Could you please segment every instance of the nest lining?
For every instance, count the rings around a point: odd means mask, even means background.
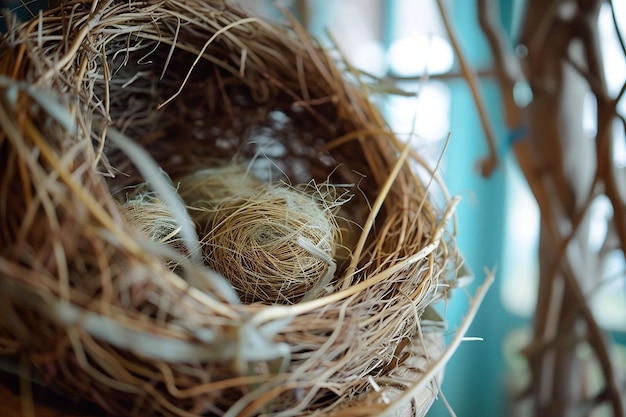
[[[244,304],[259,302],[292,304],[321,295],[334,276],[337,266],[335,259],[341,238],[339,226],[333,212],[350,198],[344,193],[338,196],[336,187],[329,184],[292,186],[284,183],[264,184],[237,163],[199,170],[176,181],[176,189],[194,223],[202,247],[204,263],[228,279]],[[166,204],[155,193],[147,192],[148,184],[141,184],[122,205],[125,216],[147,239],[164,244],[184,255],[189,254],[180,233],[182,228]],[[174,269],[177,264],[170,263]]]
[[[346,82],[336,64],[294,21],[290,29],[271,25],[217,2],[188,1],[180,2],[68,2],[33,21],[12,29],[2,40],[0,68],[3,97],[0,119],[5,131],[0,137],[1,197],[0,273],[9,319],[0,323],[1,345],[3,353],[32,352],[28,359],[45,380],[95,401],[110,412],[122,415],[258,414],[297,415],[340,411],[356,400],[381,406],[381,393],[374,392],[368,378],[386,380],[423,350],[415,320],[454,278],[459,262],[445,225],[453,210],[438,210],[410,164],[427,165],[390,132],[360,86]],[[109,140],[115,130],[139,144],[173,178],[181,178],[207,166],[207,161],[244,159],[270,179],[285,178],[296,183],[357,184],[359,193],[340,207],[340,215],[358,226],[350,248],[353,255],[334,273],[329,294],[289,306],[248,305],[239,303],[214,271],[180,260],[184,273],[173,272],[163,260],[163,249],[138,238],[115,197],[146,180],[136,158]],[[34,335],[25,330],[46,323],[46,330]]]

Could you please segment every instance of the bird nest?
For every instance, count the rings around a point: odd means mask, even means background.
[[[33,380],[66,396],[87,399],[115,415],[136,416],[369,414],[383,411],[424,414],[437,394],[439,372],[431,366],[443,351],[442,332],[430,305],[447,296],[461,265],[448,224],[455,206],[420,155],[390,132],[355,71],[323,50],[292,18],[285,27],[269,23],[216,0],[110,1],[72,1],[13,28],[1,39],[0,62],[0,353],[11,361],[30,366]],[[279,291],[267,300],[232,282],[243,274],[260,275],[252,265],[238,270],[232,258],[217,266],[217,251],[237,253],[244,263],[256,259],[246,255],[238,230],[244,219],[228,217],[239,210],[231,201],[226,215],[207,198],[197,198],[202,216],[212,218],[200,228],[192,203],[181,198],[188,179],[207,169],[220,170],[237,165],[255,185],[266,184],[273,198],[304,208],[312,197],[331,220],[318,241],[302,232],[295,239],[299,248],[325,262],[313,265],[324,278],[301,293]],[[225,193],[236,194],[250,215],[261,213],[256,192],[236,193],[226,180]],[[155,238],[136,222],[158,222],[152,216],[169,218],[169,229]],[[225,241],[241,245],[214,244],[205,234],[219,227],[230,233]],[[287,283],[298,270],[292,266],[279,274]],[[291,200],[281,194],[286,188],[298,194]]]

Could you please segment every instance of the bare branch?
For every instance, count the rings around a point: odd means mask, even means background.
[[[547,41],[553,21],[557,9],[562,2],[561,0],[527,0],[525,21],[522,27],[528,29],[522,31],[520,40],[527,47],[529,51],[533,51],[540,50],[542,45]]]
[[[418,82],[423,80],[423,75],[411,76],[403,76],[395,74],[392,71],[385,76],[384,80],[387,80],[396,82],[401,81]],[[464,74],[457,72],[445,72],[447,73],[435,74],[428,74],[429,80],[442,80],[440,81],[454,80],[464,78]],[[496,71],[490,68],[480,69],[474,70],[478,78],[481,79],[489,78],[497,76]]]
[[[514,88],[516,83],[521,82],[524,78],[519,61],[517,57],[506,42],[507,36],[498,20],[499,8],[498,2],[491,0],[477,0],[479,24],[486,37],[494,56],[496,74],[502,91],[507,126],[511,129],[517,128],[521,122],[521,114],[514,98]]]
[[[615,31],[622,50],[622,52],[626,57],[626,45],[619,26],[616,15],[613,0],[609,0],[609,3],[611,11],[612,19]]]
[[[520,41],[528,47],[528,54],[522,58],[526,77],[533,89],[534,99],[524,110],[516,106],[513,95],[518,70],[521,76],[521,63],[506,43],[506,35],[500,26],[497,5],[494,0],[477,0],[480,23],[494,54],[497,78],[502,89],[509,128],[517,127],[523,119],[531,131],[528,139],[515,147],[516,156],[540,208],[541,218],[540,280],[533,341],[526,351],[533,380],[524,394],[534,399],[536,416],[564,415],[576,407],[575,416],[584,407],[591,409],[600,403],[611,405],[613,417],[624,417],[623,387],[618,386],[608,343],[589,305],[585,289],[594,282],[599,257],[589,251],[586,231],[589,223],[589,207],[599,193],[605,192],[614,206],[614,219],[623,250],[626,243],[626,197],[621,190],[613,160],[611,126],[615,116],[626,123],[616,111],[617,102],[624,93],[625,86],[616,98],[611,98],[607,91],[599,39],[598,16],[602,0],[580,0],[573,6],[558,0],[527,0],[525,7],[525,19]],[[592,400],[585,398],[584,389],[573,370],[579,361],[574,350],[583,340],[587,340],[597,358],[604,380],[604,390]],[[598,105],[596,152],[585,138],[580,121],[583,96],[589,89],[596,95]],[[583,49],[572,47],[574,41],[579,41]],[[578,329],[581,324],[587,330],[583,336]]]
[[[488,177],[493,171],[497,165],[498,161],[495,140],[495,133],[487,114],[483,96],[480,90],[478,78],[475,73],[466,60],[458,42],[457,38],[442,0],[437,0],[438,8],[448,36],[458,60],[463,74],[470,88],[471,93],[478,111],[480,120],[486,137],[489,153],[487,157],[480,161],[479,166],[483,176]]]
[[[626,257],[626,207],[617,181],[615,177],[615,169],[611,130],[613,117],[617,112],[617,105],[626,91],[626,82],[615,98],[610,102],[607,110],[603,113],[603,117],[598,119],[597,148],[598,146],[598,169],[606,187],[606,195],[609,199],[613,207],[615,223],[622,250]]]
[[[563,262],[563,266],[566,270],[564,275],[567,283],[573,291],[578,302],[578,305],[588,327],[588,340],[599,362],[604,379],[605,389],[608,394],[606,399],[611,403],[614,417],[624,417],[624,406],[614,369],[610,355],[610,350],[603,331],[598,324],[590,308],[586,298],[582,291],[569,262]]]

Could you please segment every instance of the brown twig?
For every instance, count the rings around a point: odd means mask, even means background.
[[[485,35],[494,57],[494,67],[495,73],[499,82],[504,102],[504,108],[507,126],[511,129],[518,128],[521,122],[521,112],[515,101],[513,93],[516,83],[522,82],[524,77],[520,65],[519,60],[508,45],[506,41],[507,37],[502,27],[498,22],[499,14],[499,6],[497,2],[493,0],[478,0],[477,4],[479,23],[482,30]]]
[[[474,100],[488,145],[488,156],[479,162],[480,170],[483,176],[488,177],[496,167],[498,163],[495,135],[494,130],[487,114],[485,103],[479,85],[479,79],[465,58],[460,46],[449,16],[442,0],[436,0],[442,20],[456,56],[459,61],[462,73],[467,82]]]
[[[621,47],[623,55],[626,56],[626,44],[623,37],[620,26],[617,20],[617,15],[616,17],[614,2],[613,0],[609,0],[609,2],[614,29],[619,43]]]
[[[528,48],[525,65],[529,79],[537,95],[527,110],[531,123],[539,124],[527,142],[516,148],[519,162],[539,205],[542,220],[541,271],[534,340],[526,351],[531,365],[533,380],[526,393],[534,395],[536,415],[563,414],[567,408],[579,405],[579,395],[573,393],[572,379],[568,375],[577,360],[573,352],[574,347],[583,340],[588,341],[598,360],[605,382],[603,393],[591,402],[582,400],[590,408],[599,401],[611,403],[614,416],[623,416],[622,394],[616,380],[608,345],[601,328],[593,314],[582,288],[592,277],[588,275],[589,265],[597,259],[586,251],[584,228],[587,223],[589,207],[603,186],[615,208],[615,222],[626,223],[623,202],[611,184],[614,174],[610,141],[610,122],[615,115],[616,101],[608,98],[601,64],[597,20],[600,2],[592,1],[581,4],[579,15],[568,21],[556,16],[558,2],[531,1],[527,6],[522,38]],[[557,120],[568,115],[558,102],[577,88],[578,78],[567,74],[564,63],[571,65],[585,80],[598,101],[597,155],[580,153],[575,141],[581,137],[579,130],[563,129]],[[494,53],[500,84],[503,90],[509,126],[512,120],[519,121],[523,113],[514,106],[509,106],[515,75],[508,63],[513,58],[503,41],[504,34],[497,26],[497,11],[488,0],[479,0],[479,20]],[[598,166],[590,182],[577,180],[577,173],[565,170],[573,161],[582,166],[594,159]],[[568,45],[576,38],[582,41],[585,53],[572,58]],[[585,323],[587,332],[583,339],[575,336],[577,320]],[[621,236],[626,225],[618,224],[617,233]],[[583,253],[572,253],[576,248]]]

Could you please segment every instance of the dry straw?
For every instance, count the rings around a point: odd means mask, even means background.
[[[322,194],[322,190],[335,190],[329,185],[291,187],[284,183],[265,185],[239,165],[227,165],[222,167],[204,169],[193,173],[179,180],[178,190],[199,230],[206,263],[229,280],[244,303],[258,302],[291,304],[320,295],[333,277],[336,270],[335,254],[340,238],[340,231],[333,212],[342,203],[341,199],[330,199],[334,192]]]
[[[121,207],[121,211],[130,225],[138,229],[144,237],[158,243],[165,244],[184,255],[186,251],[184,244],[180,235],[181,227],[177,220],[173,216],[168,206],[154,193],[138,193],[127,200]]]
[[[436,397],[436,376],[458,343],[441,355],[441,330],[420,319],[433,301],[447,297],[460,265],[449,223],[456,203],[443,193],[439,207],[417,172],[435,174],[413,149],[403,145],[388,129],[361,84],[346,81],[345,68],[333,61],[295,21],[286,28],[263,22],[217,0],[68,1],[25,24],[12,26],[0,44],[0,355],[31,365],[41,382],[65,394],[84,397],[116,415],[139,416],[367,414],[406,410],[422,415]],[[194,224],[175,189],[158,170],[180,179],[210,165],[209,161],[230,161],[235,157],[248,163],[251,171],[268,174],[259,181],[272,184],[279,178],[301,184],[354,184],[354,196],[333,213],[346,220],[350,257],[338,264],[322,293],[289,305],[245,304],[222,274],[204,266]],[[140,236],[120,204],[126,190],[145,182],[153,198],[165,204],[179,226],[184,254]],[[321,250],[319,238],[302,234],[302,238]]]

